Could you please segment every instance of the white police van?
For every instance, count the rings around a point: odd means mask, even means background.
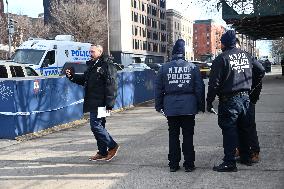
[[[40,75],[46,76],[53,75],[59,75],[63,66],[67,62],[71,62],[78,63],[87,61],[90,58],[89,49],[91,45],[90,43],[75,42],[73,36],[69,35],[59,35],[55,37],[55,40],[35,39],[31,39],[24,42],[21,46],[17,48],[11,59],[15,62],[22,64],[26,64],[31,67]]]

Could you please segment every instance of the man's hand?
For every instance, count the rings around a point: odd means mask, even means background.
[[[74,74],[74,68],[72,67],[68,68],[67,68],[65,72],[67,78],[72,79]]]

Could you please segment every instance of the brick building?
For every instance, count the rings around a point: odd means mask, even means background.
[[[195,20],[193,27],[194,32],[193,33],[193,44],[194,54],[195,60],[200,60],[202,61],[214,59],[217,55],[221,53],[221,44],[220,39],[225,30],[224,27],[218,24],[211,19],[207,20]]]

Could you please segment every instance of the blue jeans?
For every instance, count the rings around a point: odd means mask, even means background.
[[[116,147],[117,144],[110,135],[105,128],[105,124],[106,122],[105,118],[97,118],[97,113],[91,112],[90,113],[90,123],[91,129],[97,141],[97,143],[99,154],[104,156],[108,154],[108,149],[112,149]]]
[[[239,141],[240,155],[241,159],[245,161],[250,158],[249,145],[250,123],[251,115],[250,117],[249,111],[250,103],[248,95],[238,95],[229,98],[225,100],[220,100],[218,110],[218,124],[222,131],[223,137],[224,159],[223,157],[224,162],[235,163],[235,151]]]

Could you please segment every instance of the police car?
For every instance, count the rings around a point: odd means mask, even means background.
[[[33,68],[29,67],[28,65],[20,64],[14,62],[0,61],[0,79],[2,78],[6,78],[23,77],[27,77],[38,76],[38,75]]]
[[[39,75],[47,76],[52,75],[60,75],[62,68],[66,62],[86,62],[90,57],[89,51],[91,44],[87,43],[75,42],[73,36],[69,35],[57,35],[54,40],[50,40],[34,38],[31,38],[27,41],[26,41],[18,47],[12,57],[13,61],[21,64],[25,64],[29,66],[35,70]]]

